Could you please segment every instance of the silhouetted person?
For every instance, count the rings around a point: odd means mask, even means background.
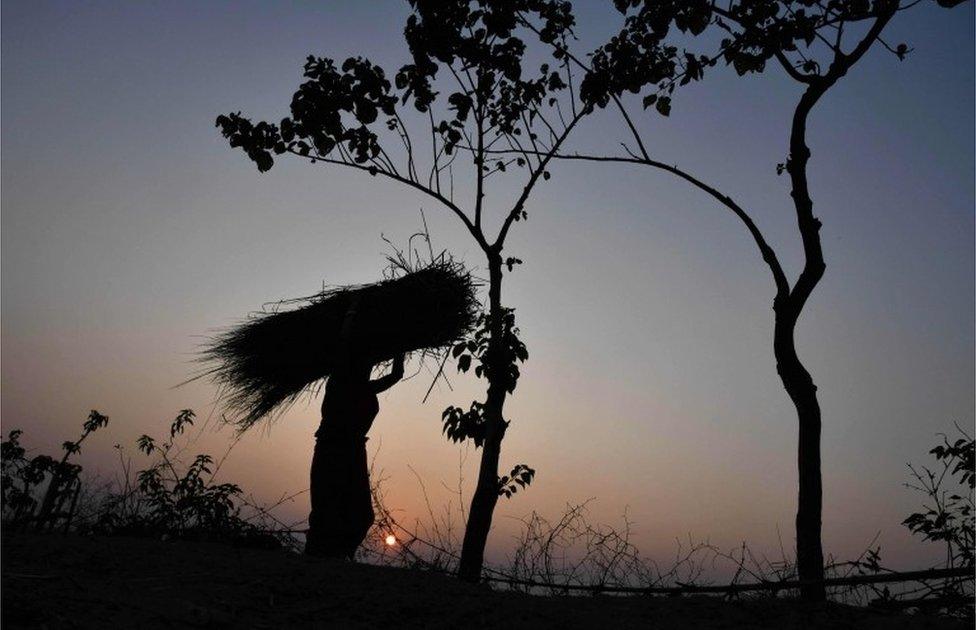
[[[351,333],[359,301],[358,296],[354,296],[341,328],[335,368],[327,380],[322,407],[322,422],[315,434],[316,442],[312,461],[310,485],[311,507],[305,552],[311,555],[350,558],[362,542],[374,521],[366,449],[367,434],[379,409],[377,394],[390,388],[403,377],[404,358],[402,354],[394,358],[391,374],[375,380],[369,380],[374,365],[357,358],[351,343]]]

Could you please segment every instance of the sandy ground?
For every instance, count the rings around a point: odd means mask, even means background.
[[[810,606],[784,600],[730,603],[711,598],[540,597],[494,591],[435,574],[297,557],[278,552],[236,548],[212,543],[169,542],[141,539],[42,536],[5,533],[2,538],[2,628],[463,628],[644,628],[648,629],[723,628],[954,628],[963,626],[938,619],[889,615],[834,605]]]

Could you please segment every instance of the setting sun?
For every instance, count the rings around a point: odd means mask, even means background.
[[[397,540],[394,534],[391,533],[386,536],[384,540],[385,540],[386,545],[390,546],[394,546],[396,544]]]

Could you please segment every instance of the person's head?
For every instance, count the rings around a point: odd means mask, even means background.
[[[369,381],[372,373],[373,364],[366,360],[358,359],[353,359],[350,363],[348,376],[352,380],[357,381]]]

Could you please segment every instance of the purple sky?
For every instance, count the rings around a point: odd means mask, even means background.
[[[367,55],[392,68],[403,61],[403,2],[55,2],[7,0],[2,9],[2,419],[4,432],[21,426],[27,443],[50,450],[72,436],[91,407],[111,416],[110,430],[85,444],[84,463],[110,472],[115,442],[129,445],[142,433],[160,435],[179,408],[211,414],[214,391],[204,383],[173,389],[188,376],[199,337],[275,299],[310,294],[323,285],[372,281],[383,268],[384,235],[401,242],[418,228],[423,206],[437,245],[478,266],[480,254],[445,212],[394,184],[318,166],[286,162],[262,176],[213,129],[214,116],[231,110],[275,120],[285,115],[306,55]],[[515,306],[531,356],[508,414],[513,422],[504,446],[503,467],[525,462],[539,471],[532,488],[501,504],[489,552],[503,555],[516,518],[534,509],[553,517],[565,503],[595,498],[593,519],[613,522],[627,507],[640,547],[653,558],[671,554],[675,537],[690,533],[728,547],[745,540],[758,550],[776,553],[778,529],[789,540],[795,506],[795,415],[775,372],[771,349],[773,285],[746,232],[729,213],[674,178],[644,170],[563,164],[530,203],[531,220],[515,227],[507,250],[527,263],[508,279],[506,303]],[[916,49],[905,63],[873,50],[818,108],[810,123],[812,192],[820,218],[828,271],[798,326],[799,349],[819,386],[824,414],[825,547],[837,557],[857,555],[880,529],[884,559],[896,567],[937,560],[939,549],[912,542],[899,523],[919,502],[903,485],[907,461],[923,461],[938,432],[974,423],[973,5],[947,12],[926,6],[899,17],[888,38]],[[672,117],[638,116],[653,155],[696,172],[749,208],[793,274],[801,251],[784,179],[774,173],[785,154],[789,117],[799,90],[777,70],[743,80],[720,68],[676,99]],[[370,442],[388,476],[389,501],[413,517],[424,510],[416,471],[438,505],[448,500],[462,457],[468,491],[478,456],[441,438],[440,411],[482,395],[481,383],[460,375],[421,405],[430,378],[425,373],[386,393]],[[264,499],[305,488],[318,404],[299,405],[268,432],[255,431],[240,442],[222,474]],[[612,152],[627,135],[619,120],[608,113],[585,121],[572,147]],[[612,31],[620,19],[605,2],[579,2],[581,49]],[[198,447],[221,453],[232,435],[227,429],[202,435]],[[308,506],[301,500],[285,509],[300,516]]]

